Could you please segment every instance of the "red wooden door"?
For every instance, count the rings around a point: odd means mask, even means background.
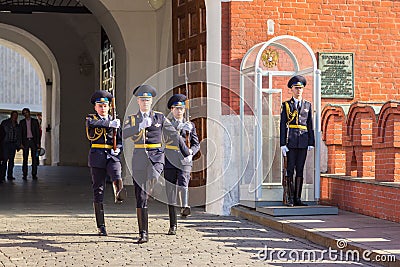
[[[173,46],[174,64],[182,64],[186,62],[201,61],[206,61],[206,12],[204,0],[173,0],[172,12],[173,20]],[[200,141],[206,138],[207,130],[206,125],[207,111],[206,107],[207,87],[205,82],[188,83],[188,98],[191,99],[189,112],[192,121],[196,126],[198,136]],[[201,145],[201,149],[194,159],[194,163],[192,177],[190,183],[191,187],[201,186],[206,184],[206,148],[205,143]],[[205,64],[197,64],[193,65],[187,64],[186,72],[189,80],[201,78],[204,82],[206,80]],[[183,66],[179,71],[177,79],[183,85],[174,89],[174,93],[179,93],[186,94],[185,79],[185,72]]]

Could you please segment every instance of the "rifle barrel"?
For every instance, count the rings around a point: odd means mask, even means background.
[[[114,128],[113,131],[113,146],[114,152],[117,148],[117,139],[116,137],[117,133],[117,129]],[[113,120],[116,119],[116,112],[115,97],[113,97],[112,100],[112,114],[113,114],[112,116]]]

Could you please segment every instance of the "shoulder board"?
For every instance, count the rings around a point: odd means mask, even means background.
[[[135,126],[135,120],[136,122],[135,115],[129,115],[127,120],[125,121],[125,125],[128,125],[130,122],[130,126]]]
[[[163,114],[162,112],[157,111],[153,111],[154,113]]]
[[[95,118],[95,115],[97,114],[89,114],[85,117],[88,118]]]

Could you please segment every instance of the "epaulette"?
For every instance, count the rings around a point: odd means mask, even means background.
[[[155,113],[164,114],[162,112],[156,111],[152,111]]]
[[[96,114],[89,114],[85,117],[88,118],[94,118]]]
[[[125,125],[129,125],[129,122],[131,126],[135,126],[135,120],[136,122],[135,117],[135,115],[129,115],[127,120],[125,121]]]

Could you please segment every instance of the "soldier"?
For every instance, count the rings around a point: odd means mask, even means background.
[[[107,235],[104,219],[104,211],[103,206],[104,192],[106,176],[108,175],[112,178],[114,186],[118,187],[116,197],[117,201],[122,201],[122,182],[120,157],[122,146],[122,140],[119,119],[114,119],[109,115],[110,105],[113,95],[105,91],[95,91],[91,97],[91,101],[97,114],[89,114],[86,118],[86,129],[87,137],[91,142],[91,146],[88,157],[88,165],[91,171],[93,192],[94,197],[93,201],[96,220],[99,235],[103,237]],[[113,148],[113,133],[115,129],[116,133],[117,147],[115,151]]]
[[[177,216],[175,207],[177,204],[177,185],[181,194],[181,216],[184,217],[190,215],[190,207],[188,204],[188,189],[190,177],[190,173],[192,168],[192,158],[200,149],[198,137],[196,131],[195,126],[192,122],[185,120],[184,116],[185,112],[185,106],[186,96],[182,94],[175,94],[168,101],[167,106],[172,112],[172,117],[171,122],[180,135],[185,141],[191,155],[185,158],[179,149],[178,145],[171,140],[166,139],[166,148],[165,152],[166,156],[166,163],[164,173],[166,181],[166,186],[168,202],[168,206],[170,225],[168,235],[175,235],[177,228]]]
[[[134,183],[137,209],[136,208],[139,231],[139,237],[138,244],[148,242],[148,208],[147,204],[148,196],[148,190],[151,186],[159,177],[164,167],[164,151],[161,144],[163,133],[171,139],[176,141],[182,149],[182,153],[186,157],[190,155],[189,151],[184,144],[184,140],[180,137],[168,119],[162,113],[151,110],[152,101],[156,94],[156,89],[148,85],[142,85],[135,88],[133,94],[137,97],[137,101],[139,106],[139,111],[135,114],[130,115],[124,124],[123,134],[123,138],[132,138],[134,142],[134,148],[132,160],[132,174]]]
[[[280,144],[282,153],[285,158],[287,155],[287,176],[283,179],[287,179],[286,188],[288,195],[287,206],[306,206],[306,204],[301,201],[301,195],[303,183],[303,173],[307,152],[313,149],[315,144],[314,133],[312,121],[312,110],[311,103],[302,98],[303,89],[306,85],[306,79],[302,76],[298,75],[291,78],[289,81],[287,86],[291,89],[292,94],[292,98],[282,104],[280,126]],[[296,177],[293,184],[293,180],[294,170],[296,170]]]

